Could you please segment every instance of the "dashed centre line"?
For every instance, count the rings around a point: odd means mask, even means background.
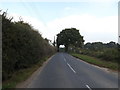
[[[92,90],[87,84],[86,87],[90,90]]]
[[[65,58],[64,59],[64,60],[72,71],[76,74],[76,72],[71,66],[69,63],[68,64]],[[84,85],[90,90],[92,90],[88,85]]]
[[[67,64],[74,73],[76,73],[76,71],[70,66],[71,65],[67,63]]]

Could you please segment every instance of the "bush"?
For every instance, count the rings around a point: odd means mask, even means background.
[[[43,38],[38,32],[27,23],[25,23],[22,21],[15,22],[11,22],[11,19],[6,18],[7,13],[3,13],[2,16],[2,42],[2,52],[3,50],[2,57],[3,69],[2,71],[3,77],[3,81],[9,79],[13,74],[15,72],[21,69],[27,68],[32,66],[32,65],[37,63],[38,61],[43,59],[44,57],[52,55],[55,51],[55,48],[52,46],[45,40]]]
[[[109,49],[105,49],[101,55],[99,55],[99,57],[105,60],[110,61],[116,61],[117,62],[119,58],[119,53],[117,49],[115,48],[107,48]]]
[[[120,58],[119,52],[117,48],[106,48],[99,50],[95,51],[95,50],[84,49],[82,50],[82,54],[91,56],[102,59],[108,61],[112,61],[117,62]]]

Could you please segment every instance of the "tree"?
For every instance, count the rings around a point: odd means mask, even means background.
[[[32,27],[29,23],[24,23],[26,22],[19,20],[21,21],[14,22],[10,21],[13,19],[7,17],[7,13],[5,12],[4,12],[0,15],[2,18],[2,80],[4,81],[10,79],[14,74],[16,72],[22,69],[28,68],[37,63],[40,62],[42,63],[44,59],[42,59],[51,55],[55,52],[55,48],[51,45],[49,44],[49,40],[46,38],[45,40],[41,35],[41,34]]]
[[[56,39],[57,45],[58,50],[59,52],[59,47],[60,45],[64,45],[65,47],[65,51],[67,52],[68,51],[68,47],[71,45],[73,45],[77,47],[82,47],[83,43],[84,43],[83,36],[80,35],[79,30],[78,30],[75,28],[68,28],[63,30],[58,34],[57,35],[57,41]]]

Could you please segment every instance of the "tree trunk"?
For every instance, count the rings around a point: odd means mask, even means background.
[[[57,45],[57,52],[59,52],[59,45]]]
[[[68,45],[65,45],[65,52],[68,52]]]

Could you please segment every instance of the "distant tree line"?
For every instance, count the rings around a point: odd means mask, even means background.
[[[112,41],[108,43],[96,42],[90,43],[86,43],[83,48],[82,50],[81,48],[81,53],[87,55],[93,56],[104,60],[109,61],[118,62],[119,59],[120,61],[120,53],[119,55],[120,51],[120,45],[117,43]]]
[[[86,43],[84,46],[85,49],[94,50],[99,50],[107,48],[118,48],[118,44],[115,42],[112,41],[108,43],[96,42],[90,43]]]
[[[27,23],[23,22],[25,21],[12,22],[12,19],[14,18],[7,18],[7,14],[8,13],[4,12],[0,15],[2,18],[2,79],[3,81],[9,79],[14,73],[15,72],[22,69],[30,67],[40,61],[45,57],[50,56],[55,53],[55,48],[51,45],[49,44],[48,39],[43,39],[43,37],[39,34],[37,30],[35,30],[32,26]]]

